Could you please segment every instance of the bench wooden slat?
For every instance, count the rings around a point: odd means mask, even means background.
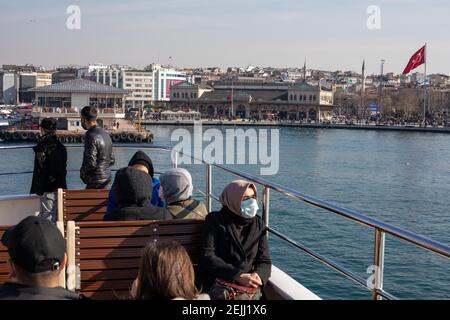
[[[100,191],[94,190],[96,191],[88,190],[68,190],[70,191],[65,191],[64,195],[64,199],[67,200],[74,200],[82,198],[85,199],[101,199],[108,198],[109,194],[109,190],[98,190]]]
[[[101,242],[96,239],[98,238],[88,238],[78,239],[80,242],[79,247],[80,249],[91,248],[96,248],[121,247],[143,247],[157,237],[152,236],[150,237],[132,237],[104,238]],[[201,234],[197,233],[198,234],[190,234],[177,236],[171,235],[170,239],[178,242],[183,245],[199,243],[201,238]],[[158,239],[162,240],[167,239],[165,236],[159,236]]]
[[[8,263],[4,262],[0,263],[0,274],[5,274],[9,273],[10,269],[9,271],[9,267]]]
[[[93,213],[82,213],[78,214],[64,215],[64,221],[102,221],[104,216],[104,213],[99,214]]]
[[[123,247],[115,248],[105,248],[97,249],[99,248],[91,249],[83,249],[79,251],[80,254],[78,258],[81,260],[81,265],[85,264],[84,263],[83,259],[102,259],[108,260],[106,259],[123,258],[131,258],[135,257],[140,258],[142,255],[142,251],[144,246],[140,247],[132,248],[121,248]],[[197,253],[199,249],[197,251],[197,245],[192,246],[184,246],[188,252]]]
[[[197,224],[181,225],[180,224],[178,229],[164,225],[159,225],[155,223],[155,225],[139,226],[124,226],[112,227],[106,226],[99,228],[95,227],[91,228],[80,228],[80,238],[87,237],[108,237],[117,236],[115,237],[124,236],[150,236],[156,234],[162,235],[179,234],[184,234],[201,233],[201,225]]]
[[[82,292],[83,296],[84,296],[91,299],[98,300],[111,300],[124,299],[128,298],[129,294],[129,290],[117,290],[113,291],[86,291]]]
[[[10,278],[9,274],[0,274],[0,284],[4,284],[6,282],[10,280]]]
[[[64,206],[69,207],[77,207],[96,206],[100,207],[108,205],[107,204],[107,199],[103,198],[99,198],[101,199],[79,199],[75,200],[65,201]]]
[[[84,259],[99,259],[128,258],[141,257],[142,253],[143,247],[136,248],[115,248],[93,249],[84,249],[79,251],[80,253],[79,259],[83,260]],[[83,261],[80,263],[82,264],[85,262]]]
[[[118,280],[95,281],[82,281],[81,284],[81,292],[86,291],[100,291],[123,290],[127,290],[131,289],[132,284],[134,280],[134,279],[130,278],[132,279]]]
[[[97,260],[85,260],[80,263],[80,271],[87,270],[91,270],[114,269],[119,269],[138,268],[140,260],[140,258],[136,258],[132,259],[113,259],[107,260],[103,259]]]
[[[81,281],[105,280],[122,279],[135,279],[138,273],[138,267],[133,269],[108,270],[103,270],[83,271],[81,274]]]
[[[91,214],[95,213],[102,214],[104,215],[107,211],[107,206],[100,206],[88,207],[90,206],[85,207],[69,206],[65,206],[64,209],[64,213],[68,215],[70,214],[74,214],[91,213]]]
[[[0,261],[5,262],[7,262],[9,259],[9,253],[6,251],[0,251]]]

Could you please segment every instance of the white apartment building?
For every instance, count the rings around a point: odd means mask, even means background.
[[[196,81],[194,77],[188,77],[186,72],[160,66],[154,63],[144,70],[137,70],[127,67],[120,67],[116,65],[106,66],[99,64],[88,66],[78,71],[78,76],[88,78],[99,83],[132,91],[131,95],[126,97],[126,106],[131,107],[146,106],[155,101],[169,101],[171,96],[170,91],[171,86],[187,81],[192,82]]]
[[[121,74],[122,80],[122,89],[129,90],[133,91],[131,95],[125,98],[126,107],[131,107],[146,106],[151,104],[154,99],[154,82],[153,78],[154,76],[152,71],[132,70],[122,70]]]
[[[153,78],[153,101],[170,101],[171,95],[170,88],[175,85],[184,82],[188,80],[186,72],[178,71],[174,69],[168,68],[163,67],[159,65],[153,64],[151,67],[151,71]]]

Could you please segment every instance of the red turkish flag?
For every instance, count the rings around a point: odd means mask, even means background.
[[[412,70],[425,63],[425,52],[426,46],[424,46],[416,52],[410,59],[408,64],[406,67],[403,72],[403,75],[407,74]]]

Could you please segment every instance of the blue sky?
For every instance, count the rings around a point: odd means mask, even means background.
[[[333,0],[151,0],[105,1],[67,0],[13,1],[0,0],[0,64],[13,63],[18,64],[31,63],[48,67],[55,67],[63,64],[116,63],[142,67],[153,62],[170,63],[184,67],[209,66],[245,66],[250,65],[284,67],[302,66],[306,56],[309,67],[330,70],[349,70],[360,71],[362,59],[366,58],[366,67],[369,73],[379,72],[380,58],[386,59],[385,71],[401,72],[412,53],[428,42],[428,71],[450,74],[450,38],[448,32],[450,28],[450,2],[446,0]],[[66,8],[73,3],[81,8],[81,30],[70,30],[66,28],[67,13]],[[368,16],[366,12],[368,5],[378,5],[381,10],[381,30],[370,30],[365,26]]]

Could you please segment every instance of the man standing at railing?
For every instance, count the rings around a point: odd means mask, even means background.
[[[80,179],[87,185],[85,189],[108,189],[111,185],[111,172],[110,167],[114,164],[115,160],[112,148],[112,141],[110,135],[102,128],[97,125],[97,108],[90,106],[85,106],[81,112],[81,122],[83,129],[87,130],[85,137],[85,141],[83,161],[80,171]]]
[[[52,118],[44,118],[40,124],[41,134],[37,139],[37,144],[33,149],[35,153],[34,169],[31,189],[29,193],[39,195],[41,199],[40,215],[45,218],[54,221],[56,220],[56,192],[58,188],[67,189],[66,178],[67,151],[63,144],[59,142],[56,136],[56,120]]]

